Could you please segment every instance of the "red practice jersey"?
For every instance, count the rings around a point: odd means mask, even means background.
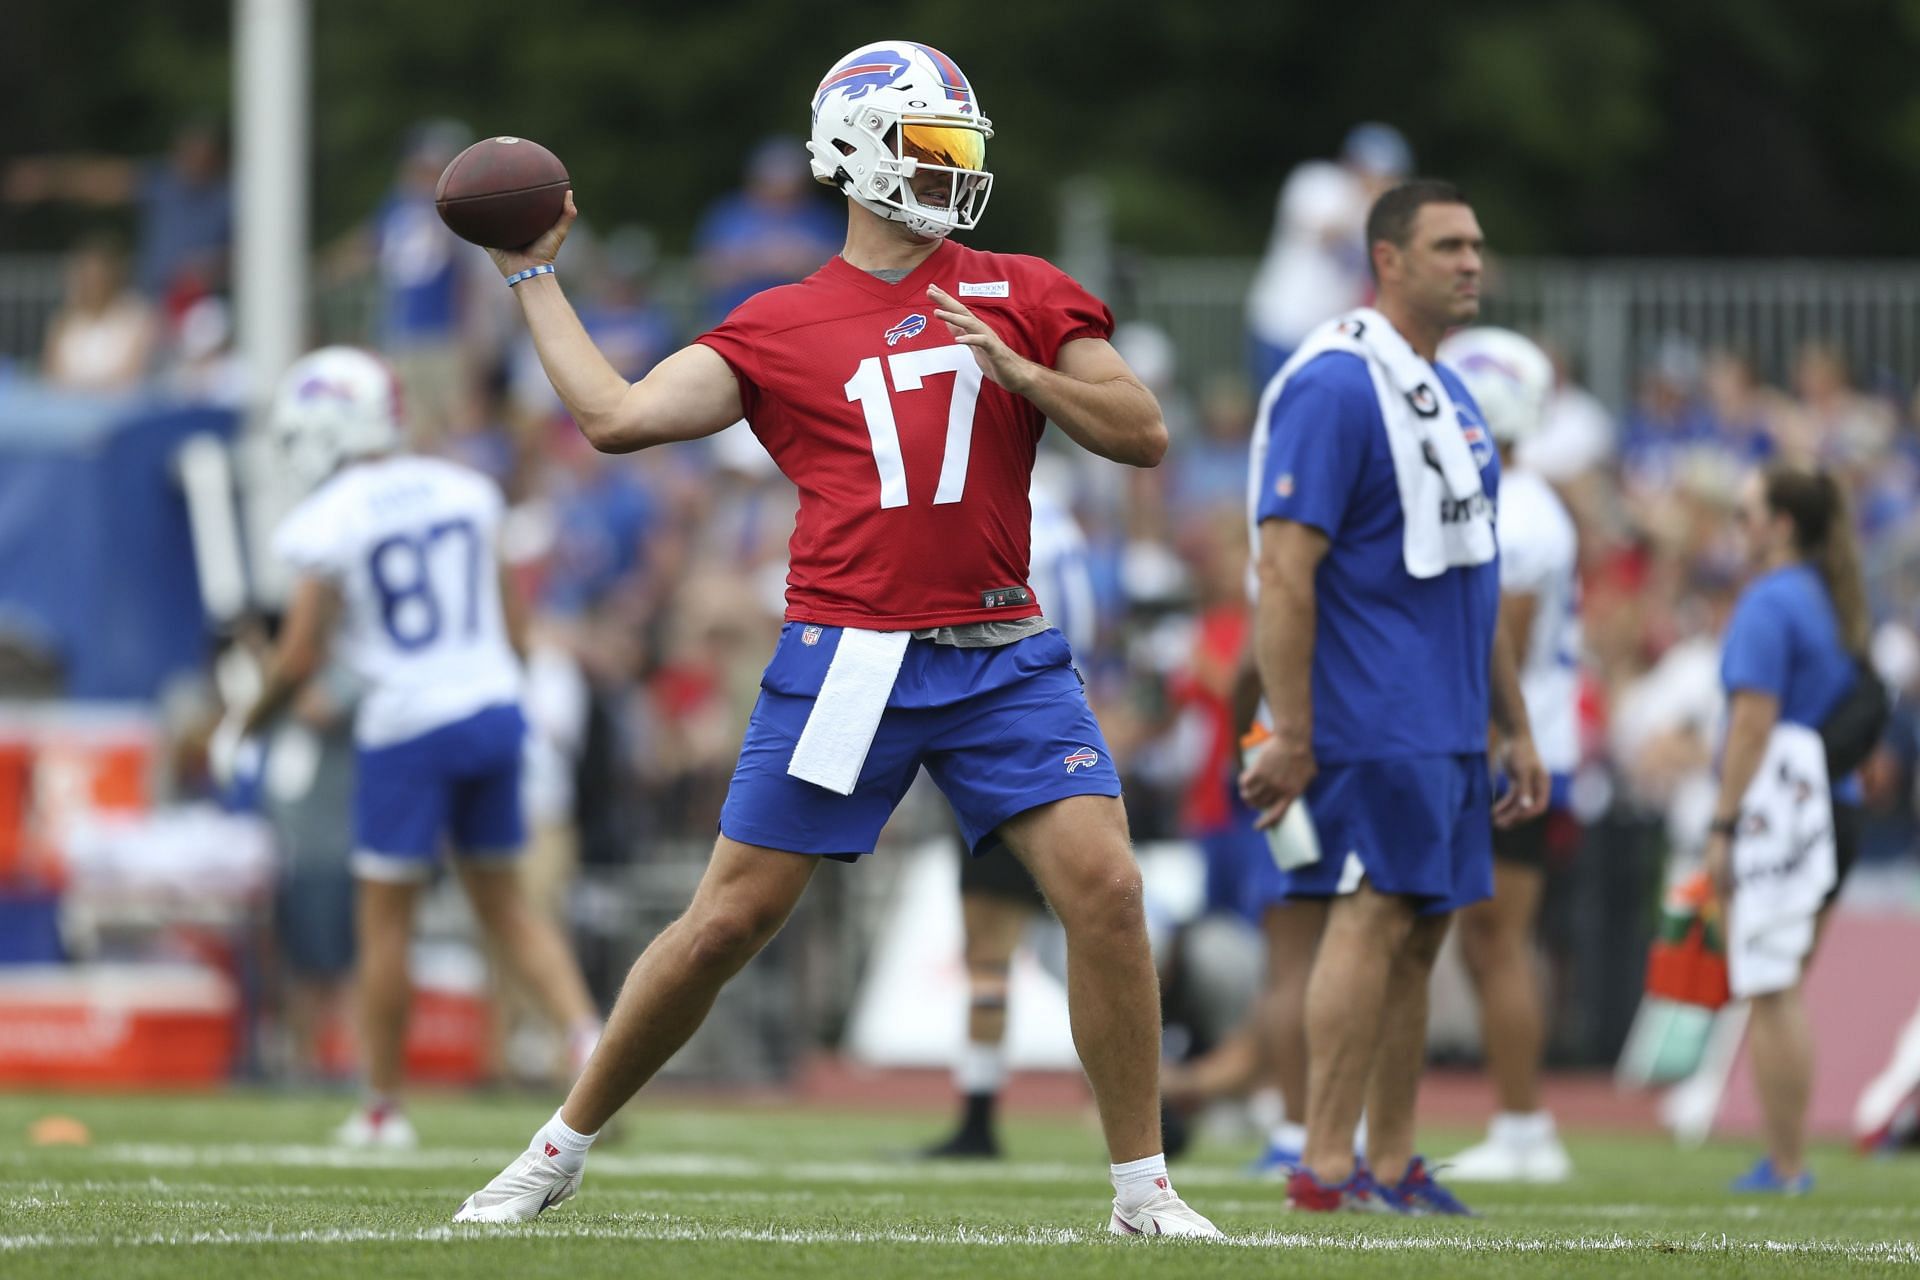
[[[978,252],[948,240],[899,284],[888,284],[836,256],[807,280],[758,293],[700,340],[726,359],[738,378],[746,420],[800,495],[788,575],[787,620],[896,631],[1031,616],[1041,611],[1027,588],[1030,527],[1028,488],[1044,418],[1031,402],[984,378],[970,349],[956,344],[936,315],[926,288],[935,284],[991,325],[1016,353],[1051,368],[1063,343],[1080,338],[1109,338],[1113,326],[1110,311],[1063,272],[1036,257]]]

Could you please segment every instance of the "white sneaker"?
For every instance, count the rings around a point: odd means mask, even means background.
[[[1143,1204],[1131,1210],[1124,1209],[1116,1198],[1109,1226],[1110,1233],[1117,1235],[1178,1236],[1220,1239],[1225,1237],[1209,1220],[1194,1210],[1169,1189],[1158,1191]]]
[[[411,1150],[419,1146],[416,1132],[404,1113],[393,1109],[378,1110],[362,1107],[335,1130],[333,1137],[337,1145],[362,1149]]]
[[[1491,1138],[1440,1164],[1450,1182],[1503,1182],[1545,1184],[1566,1182],[1572,1175],[1571,1159],[1556,1135],[1524,1143]]]
[[[542,1151],[530,1149],[520,1155],[482,1189],[469,1197],[453,1215],[454,1222],[507,1223],[529,1221],[548,1209],[572,1197],[578,1189],[582,1175],[567,1173]]]

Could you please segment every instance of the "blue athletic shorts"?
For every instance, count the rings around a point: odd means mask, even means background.
[[[912,639],[853,793],[847,797],[788,775],[787,766],[839,640],[839,628],[788,622],[765,674],[720,819],[720,832],[737,841],[797,853],[852,858],[871,853],[886,822],[923,764],[952,807],[968,847],[976,854],[1001,822],[1035,807],[1073,795],[1119,796],[1120,783],[1103,737],[1088,705],[1067,644],[1057,629],[992,648],[963,648]]]
[[[1491,778],[1484,753],[1388,759],[1322,767],[1305,795],[1322,853],[1319,863],[1282,874],[1290,898],[1328,898],[1355,891],[1362,877],[1378,892],[1412,898],[1423,915],[1445,914],[1492,896]]]
[[[518,705],[506,704],[488,708],[413,739],[359,751],[354,804],[354,871],[363,877],[390,880],[424,879],[432,872],[444,836],[464,856],[497,856],[517,853],[526,839],[521,798],[522,750],[527,727]]]
[[[1236,782],[1228,782],[1230,815],[1225,825],[1198,832],[1194,837],[1206,862],[1206,911],[1236,914],[1258,926],[1268,907],[1287,898],[1287,879],[1274,860],[1272,848],[1265,834],[1253,825],[1257,814],[1239,798]]]

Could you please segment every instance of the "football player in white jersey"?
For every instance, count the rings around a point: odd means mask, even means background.
[[[296,480],[316,486],[284,519],[273,538],[273,553],[294,570],[296,581],[259,697],[236,726],[240,743],[249,743],[281,713],[334,647],[367,688],[355,721],[357,760],[353,819],[358,953],[356,978],[368,1099],[336,1136],[351,1145],[406,1147],[416,1139],[399,1103],[410,991],[407,960],[414,906],[447,841],[477,919],[570,1040],[576,1067],[589,1055],[600,1024],[577,963],[560,932],[522,897],[515,858],[524,842],[521,785],[523,739],[518,622],[495,550],[504,503],[490,480],[448,461],[402,453],[398,385],[386,364],[366,351],[336,345],[309,353],[289,368],[276,393],[270,425]]]
[[[1554,785],[1547,814],[1495,834],[1495,895],[1461,912],[1459,941],[1479,999],[1485,1056],[1500,1104],[1486,1141],[1447,1162],[1448,1174],[1457,1181],[1560,1182],[1571,1175],[1570,1161],[1537,1091],[1543,1036],[1542,998],[1536,979],[1532,940],[1543,888],[1550,826],[1564,822],[1570,780],[1579,758],[1577,715],[1579,630],[1576,527],[1547,480],[1515,464],[1516,445],[1540,426],[1555,382],[1551,360],[1533,343],[1511,330],[1483,327],[1460,331],[1441,344],[1438,358],[1455,369],[1482,410],[1501,455],[1502,477],[1496,524],[1500,553],[1502,642],[1513,646],[1535,744]]]

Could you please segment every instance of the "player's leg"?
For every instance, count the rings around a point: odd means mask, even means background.
[[[687,912],[654,939],[631,968],[597,1047],[561,1110],[561,1117],[578,1133],[595,1134],[683,1045],[704,1020],[720,990],[782,927],[818,866],[818,858],[739,843],[722,834]]]
[[[1366,1100],[1368,1161],[1373,1177],[1383,1185],[1396,1185],[1406,1176],[1414,1151],[1414,1119],[1419,1081],[1425,1062],[1429,986],[1433,965],[1444,940],[1451,916],[1416,916],[1394,958],[1381,1016],[1378,1045]]]
[[[1332,899],[1306,989],[1305,1026],[1308,1053],[1306,1166],[1324,1187],[1345,1183],[1354,1171],[1353,1135],[1363,1112],[1382,1029],[1388,989],[1398,956],[1415,925],[1415,907],[1401,896],[1380,893],[1363,880],[1351,893]]]
[[[1068,995],[1074,1040],[1095,1095],[1112,1161],[1120,1165],[1161,1154],[1158,1079],[1159,1035],[1159,986],[1146,930],[1141,875],[1131,853],[1124,810],[1118,798],[1084,795],[1065,798],[1016,815],[1001,825],[1000,835],[1028,868],[1063,925],[1068,946]]]
[[[1810,1101],[1813,1066],[1813,1040],[1801,993],[1800,982],[1784,990],[1752,997],[1748,1031],[1748,1047],[1761,1106],[1772,1172],[1781,1182],[1791,1182],[1805,1171],[1805,1119]]]
[[[531,993],[569,1043],[571,1074],[577,1074],[598,1037],[600,1021],[576,958],[552,917],[533,906],[520,875],[527,839],[522,800],[524,722],[517,708],[496,708],[473,718],[463,762],[467,767],[449,793],[449,818],[462,884],[481,927],[518,982]]]
[[[1278,901],[1269,905],[1261,918],[1266,944],[1266,980],[1256,1011],[1263,1061],[1280,1089],[1286,1111],[1269,1136],[1267,1163],[1298,1163],[1304,1156],[1309,1095],[1306,1002],[1308,983],[1328,910],[1325,900]]]
[[[1026,869],[1003,847],[995,846],[974,857],[962,852],[961,901],[969,1000],[965,1039],[953,1071],[963,1110],[957,1129],[949,1138],[926,1151],[927,1156],[990,1157],[1000,1154],[994,1123],[997,1100],[1006,1076],[1004,1043],[1011,962],[1028,924],[1044,905]]]
[[[376,879],[362,873],[357,879],[355,905],[357,943],[355,988],[366,1095],[364,1106],[335,1133],[338,1140],[352,1146],[413,1146],[413,1135],[400,1106],[404,1079],[404,1053],[411,997],[409,962],[412,921],[421,882],[413,878]]]

